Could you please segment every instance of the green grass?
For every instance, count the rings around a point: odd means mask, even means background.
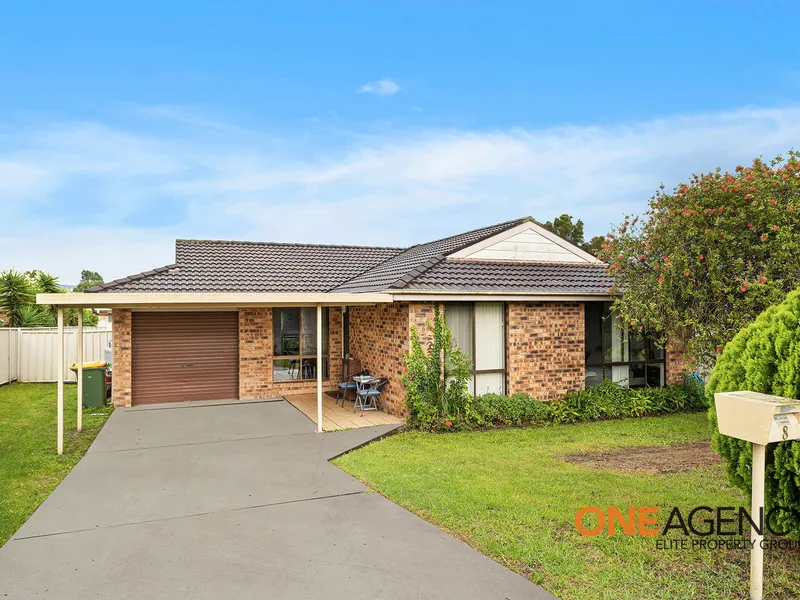
[[[748,598],[748,551],[657,551],[654,537],[607,536],[581,537],[574,525],[575,512],[581,506],[659,506],[659,526],[663,526],[670,507],[719,506],[749,506],[743,494],[729,485],[721,465],[706,466],[675,474],[650,475],[599,471],[560,460],[566,454],[595,452],[629,446],[659,446],[710,439],[706,414],[687,414],[653,418],[633,419],[551,427],[437,435],[413,432],[395,435],[338,458],[335,463],[382,494],[433,523],[563,599],[721,599]],[[766,598],[800,598],[799,556],[797,552],[766,551]]]
[[[77,390],[75,385],[65,385],[65,424],[64,453],[61,457],[56,454],[57,436],[56,384],[11,383],[0,387],[0,548],[11,537],[61,481],[85,453],[114,408],[84,409],[83,423],[84,431],[79,434],[75,431],[77,412]]]

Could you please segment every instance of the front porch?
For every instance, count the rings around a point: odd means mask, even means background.
[[[338,401],[326,392],[322,397],[322,431],[331,431],[403,423],[404,420],[381,410],[366,411],[362,414],[360,410],[353,411],[353,403],[352,399],[347,399],[343,408],[340,400]],[[315,423],[317,423],[317,394],[311,393],[285,394],[283,398]]]

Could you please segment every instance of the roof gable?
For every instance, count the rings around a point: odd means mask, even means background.
[[[516,226],[454,252],[448,255],[448,259],[461,259],[475,261],[505,261],[547,263],[588,263],[597,264],[601,262],[580,248],[570,243],[531,220],[526,220]]]
[[[505,222],[459,234],[438,240],[413,246],[332,290],[339,292],[363,292],[402,288],[415,277],[444,259],[447,255],[504,231],[511,229],[524,222],[524,218]]]

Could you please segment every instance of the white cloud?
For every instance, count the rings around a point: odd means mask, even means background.
[[[390,79],[383,79],[381,80],[367,83],[361,86],[358,90],[359,93],[368,93],[378,95],[392,95],[396,93],[401,89],[399,85]]]
[[[173,262],[173,238],[188,237],[390,245],[408,245],[526,214],[545,221],[566,211],[585,220],[587,236],[604,233],[628,213],[641,212],[661,181],[670,187],[696,173],[720,167],[730,169],[760,154],[770,157],[788,149],[800,139],[800,107],[675,116],[621,125],[484,131],[406,130],[377,135],[313,127],[302,135],[279,135],[215,122],[213,127],[198,127],[177,114],[168,114],[177,131],[114,127],[105,123],[45,123],[0,134],[0,200],[5,228],[0,240],[0,268],[41,268],[53,271],[68,283],[75,283],[81,268],[93,268],[111,279]]]

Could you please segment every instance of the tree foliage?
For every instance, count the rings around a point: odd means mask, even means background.
[[[617,229],[608,235],[602,253],[620,294],[614,306],[625,324],[648,331],[664,343],[671,338],[681,340],[695,359],[709,365],[714,357],[734,335],[767,307],[781,300],[800,283],[800,154],[791,150],[786,161],[780,156],[767,163],[758,158],[748,167],[737,167],[733,174],[718,169],[712,173],[696,175],[670,192],[661,189],[650,199],[648,212],[642,217],[627,217]]]
[[[748,442],[721,435],[718,431],[714,394],[718,392],[748,390],[792,398],[800,398],[800,290],[789,294],[782,303],[769,308],[735,336],[726,346],[713,368],[706,392],[710,407],[709,417],[712,424],[712,446],[724,459],[727,473],[731,482],[749,493],[751,484],[752,445]],[[779,530],[790,530],[800,536],[800,440],[767,445],[766,470],[766,509],[779,508],[775,522]]]
[[[89,270],[81,270],[81,279],[74,289],[75,292],[82,292],[91,287],[104,283],[103,277],[97,272]]]
[[[584,241],[584,223],[580,218],[573,223],[573,217],[567,214],[563,214],[552,221],[547,221],[544,225],[545,228],[558,235],[565,240],[579,247]]]
[[[552,221],[548,221],[542,226],[560,237],[594,256],[599,256],[606,239],[602,236],[595,236],[588,242],[584,242],[584,223],[580,218],[573,223],[573,217],[568,214],[563,214]]]

